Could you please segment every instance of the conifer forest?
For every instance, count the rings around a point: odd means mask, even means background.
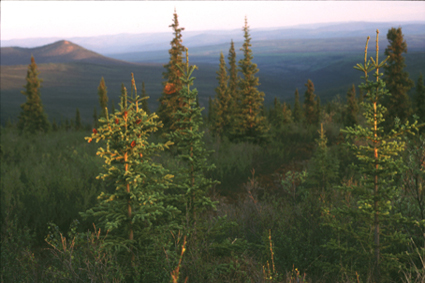
[[[173,283],[234,282],[338,282],[342,283],[425,282],[425,90],[422,73],[415,81],[409,75],[404,57],[408,46],[400,27],[377,31],[364,39],[364,54],[358,54],[357,75],[343,98],[321,99],[311,79],[305,81],[306,92],[292,89],[293,99],[286,101],[269,96],[270,105],[265,103],[266,92],[259,90],[261,71],[255,62],[248,19],[241,25],[241,46],[229,39],[229,50],[217,58],[214,96],[209,97],[208,106],[202,107],[199,101],[196,76],[200,68],[191,62],[191,50],[184,46],[184,30],[175,11],[170,26],[169,61],[162,68],[162,92],[158,101],[153,103],[147,90],[150,80],[136,81],[134,73],[128,73],[128,80],[117,90],[108,87],[108,78],[97,78],[98,88],[92,95],[97,99],[90,122],[82,119],[80,111],[84,105],[75,109],[75,115],[59,122],[48,117],[43,105],[43,73],[38,70],[36,55],[29,58],[22,94],[26,98],[17,117],[1,125],[1,282],[169,282]],[[389,45],[379,47],[379,38],[387,38]]]

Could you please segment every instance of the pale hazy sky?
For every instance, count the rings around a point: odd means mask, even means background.
[[[278,27],[312,23],[360,21],[425,21],[425,2],[421,1],[315,1],[212,1],[208,2],[204,1],[86,1],[1,1],[1,40],[24,38],[41,37],[77,37],[126,33],[170,32],[173,10],[177,9],[180,25],[188,31],[223,29],[240,29],[243,25],[246,14],[250,28]]]

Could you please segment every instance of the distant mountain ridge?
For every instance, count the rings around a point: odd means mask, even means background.
[[[251,28],[251,39],[255,41],[270,40],[293,39],[335,38],[364,36],[373,36],[376,29],[381,31],[382,36],[385,36],[388,30],[392,27],[402,27],[404,35],[410,35],[425,34],[425,22],[344,22],[338,23],[307,24],[289,27],[263,28]],[[164,50],[168,49],[172,36],[171,28],[169,32],[133,34],[125,34],[107,35],[88,37],[77,37],[66,39],[92,51],[108,56],[110,54]],[[243,34],[241,29],[233,30],[183,31],[183,44],[189,48],[227,43],[232,39],[236,42],[243,41]],[[33,47],[52,43],[62,38],[29,38],[27,39],[21,39],[1,40],[1,47],[8,47],[17,46],[24,47]]]
[[[31,55],[35,57],[37,63],[59,63],[80,62],[104,65],[124,65],[133,64],[127,62],[115,59],[109,58],[95,52],[86,49],[78,45],[66,40],[62,40],[46,45],[33,48],[11,47],[1,47],[1,65],[16,65],[29,64]]]

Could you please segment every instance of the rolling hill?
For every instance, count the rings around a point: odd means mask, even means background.
[[[132,65],[131,63],[107,57],[86,49],[78,45],[66,40],[62,40],[51,44],[33,48],[9,47],[1,47],[1,65],[14,65],[29,64],[31,55],[33,55],[36,59],[36,63],[55,63],[78,62],[106,65]]]

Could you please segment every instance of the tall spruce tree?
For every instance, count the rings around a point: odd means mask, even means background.
[[[163,83],[164,87],[162,95],[159,100],[160,104],[159,103],[158,115],[160,119],[164,124],[163,130],[166,132],[173,129],[173,116],[180,107],[182,102],[179,93],[182,88],[182,82],[180,79],[182,74],[178,67],[183,62],[182,55],[186,48],[182,44],[182,32],[184,28],[179,26],[178,16],[175,10],[174,12],[173,17],[173,22],[170,26],[173,30],[174,37],[171,43],[171,47],[169,51],[170,59],[169,63],[163,66],[167,70],[162,75],[165,80]]]
[[[107,107],[108,103],[107,89],[104,78],[102,77],[99,84],[98,89],[99,102],[101,109],[101,116],[99,117],[105,117],[105,108]]]
[[[226,65],[223,53],[221,52],[220,56],[220,60],[219,69],[217,72],[218,87],[215,89],[216,95],[213,101],[213,105],[214,119],[211,126],[213,134],[223,138],[224,133],[227,133],[229,130],[231,119],[231,97],[228,88],[228,83],[229,77],[226,70]]]
[[[112,180],[116,188],[112,193],[102,192],[98,198],[99,202],[96,206],[81,214],[84,218],[93,217],[97,219],[97,224],[109,232],[106,244],[125,250],[130,248],[132,261],[134,258],[134,248],[147,245],[162,233],[171,231],[179,226],[174,216],[180,212],[171,205],[166,205],[173,196],[166,194],[173,177],[162,165],[154,162],[152,157],[170,146],[172,142],[160,143],[152,143],[148,141],[149,136],[158,130],[162,125],[156,114],[148,114],[141,109],[141,100],[137,93],[134,79],[132,79],[132,92],[135,96],[130,99],[125,92],[120,105],[120,110],[110,115],[106,112],[105,117],[100,118],[101,124],[100,128],[94,129],[91,136],[85,138],[88,142],[106,140],[105,146],[98,149],[97,155],[105,159],[104,172],[98,175],[97,179]]]
[[[354,84],[353,84],[351,89],[347,92],[347,102],[346,111],[344,116],[345,120],[344,123],[346,127],[352,127],[356,124],[358,123],[357,120],[357,116],[359,109],[357,102],[356,96],[356,92]]]
[[[315,114],[316,112],[316,123],[319,123],[321,121],[322,113],[321,101],[319,96],[317,96]]]
[[[379,32],[377,29],[375,59],[371,58],[373,63],[367,60],[367,53],[368,37],[365,50],[364,64],[358,64],[355,68],[363,72],[365,81],[358,88],[365,90],[364,115],[366,122],[366,126],[357,125],[341,130],[346,136],[346,145],[351,149],[358,160],[358,164],[354,167],[361,177],[358,182],[339,187],[341,193],[345,195],[346,199],[341,206],[332,209],[328,219],[337,232],[338,238],[333,239],[326,245],[330,248],[342,252],[341,262],[337,266],[343,266],[345,270],[357,270],[363,278],[372,274],[371,282],[389,282],[391,278],[391,272],[397,272],[400,265],[399,258],[404,255],[395,253],[391,248],[395,245],[402,245],[408,243],[408,237],[404,232],[395,228],[406,220],[398,213],[394,213],[393,209],[400,196],[400,188],[394,183],[394,176],[400,173],[402,161],[399,154],[405,149],[404,136],[413,130],[417,130],[416,123],[411,126],[407,123],[400,127],[393,128],[390,134],[385,132],[382,126],[383,114],[386,110],[381,102],[384,95],[391,95],[387,90],[379,72],[387,59],[380,63],[378,59],[379,50],[378,43]],[[376,69],[374,81],[368,79],[368,73]],[[358,258],[362,258],[361,262],[352,261],[353,253]]]
[[[305,98],[304,103],[304,114],[305,122],[308,124],[317,124],[318,122],[317,109],[317,103],[315,99],[316,95],[314,94],[314,90],[315,91],[313,82],[309,79],[306,85],[307,89],[304,95]]]
[[[228,74],[229,76],[228,91],[231,98],[230,105],[232,121],[230,127],[232,130],[235,125],[235,118],[238,114],[240,102],[238,88],[238,79],[239,81],[238,72],[237,61],[236,57],[236,53],[233,40],[231,40],[228,56]]]
[[[388,111],[384,115],[386,127],[392,127],[394,124],[394,118],[397,117],[401,120],[402,124],[407,120],[411,113],[411,105],[408,92],[414,85],[413,81],[409,77],[409,73],[403,70],[406,66],[405,59],[402,55],[403,53],[407,53],[407,44],[402,33],[401,27],[397,28],[392,28],[387,32],[387,37],[389,44],[385,51],[385,55],[389,57],[387,65],[384,68],[384,78],[387,88],[391,95],[384,100],[384,105]]]
[[[302,121],[303,115],[299,99],[299,94],[298,89],[296,89],[295,94],[294,110],[293,113],[294,122],[298,122],[298,123]]]
[[[42,80],[38,78],[39,72],[33,56],[31,56],[31,63],[28,67],[26,79],[26,83],[23,87],[26,89],[20,92],[26,96],[26,102],[20,106],[22,110],[20,114],[17,126],[20,131],[23,132],[33,133],[40,132],[47,132],[50,127],[47,116],[44,112],[42,103],[40,95],[40,91],[41,85]]]
[[[265,94],[257,89],[259,85],[259,78],[254,75],[259,71],[256,64],[252,62],[253,57],[251,47],[251,40],[247,18],[245,18],[245,24],[243,28],[245,41],[242,48],[240,49],[243,53],[243,58],[239,62],[239,70],[243,76],[239,79],[238,88],[239,86],[240,109],[240,113],[236,116],[237,124],[233,129],[233,135],[234,139],[242,141],[260,142],[266,140],[266,135],[269,129],[266,118],[262,114],[262,110]]]
[[[425,123],[425,89],[423,81],[423,76],[421,72],[416,85],[416,90],[414,98],[415,106],[415,111],[419,118],[418,120],[420,124]],[[420,131],[424,131],[425,129],[423,126]]]
[[[215,166],[207,164],[207,159],[211,152],[206,151],[203,139],[204,133],[201,129],[202,125],[202,109],[196,106],[196,98],[198,94],[196,89],[190,89],[195,79],[192,75],[197,66],[189,66],[189,58],[187,48],[186,50],[186,64],[178,67],[182,74],[181,79],[183,86],[180,92],[183,107],[179,108],[174,114],[175,126],[176,130],[168,134],[168,138],[173,141],[177,141],[177,150],[178,154],[177,159],[181,161],[180,171],[176,176],[174,185],[181,196],[185,198],[184,207],[179,209],[186,212],[185,222],[188,230],[196,229],[196,223],[200,213],[209,208],[213,208],[214,204],[207,195],[207,191],[217,182],[205,177],[205,173]]]
[[[141,97],[142,101],[142,108],[149,116],[151,113],[149,109],[148,102],[148,98],[149,98],[146,93],[145,86],[145,84],[143,80],[142,83]]]

